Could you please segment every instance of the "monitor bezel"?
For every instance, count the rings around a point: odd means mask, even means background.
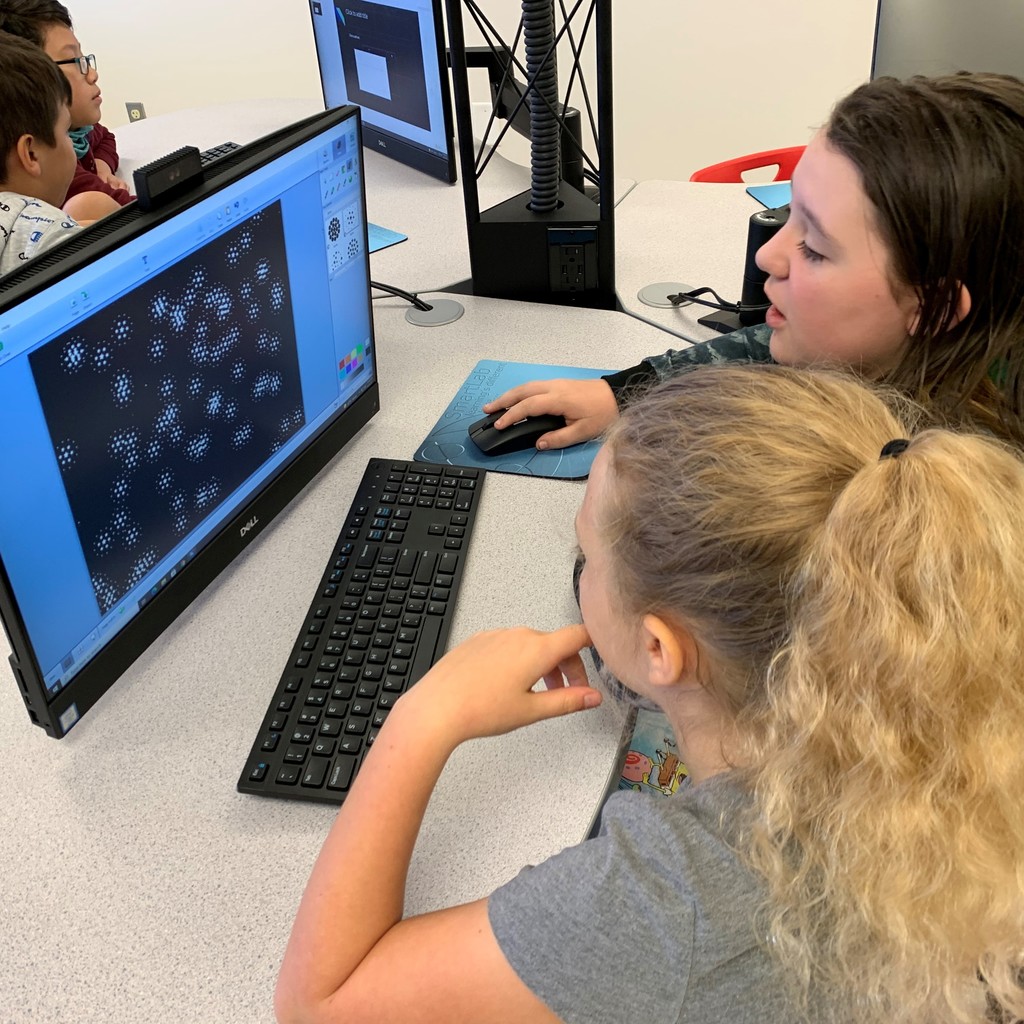
[[[441,86],[442,113],[448,156],[430,152],[401,137],[385,131],[369,123],[364,117],[362,122],[363,148],[378,153],[449,184],[455,184],[458,179],[453,107],[450,87],[443,7],[443,0],[431,0],[436,48],[435,58]],[[325,107],[329,106],[319,42],[316,33],[314,0],[307,0],[313,33],[322,95]],[[333,4],[333,0],[320,0],[320,2]]]
[[[144,606],[59,692],[49,695],[0,553],[0,618],[11,647],[10,663],[31,720],[56,739],[64,736],[150,646],[241,552],[249,547],[292,500],[338,454],[379,409],[379,385],[376,378],[368,389],[337,415],[223,524],[184,569]],[[350,105],[322,112],[240,148],[204,174],[204,180],[188,193],[155,210],[143,211],[133,204],[7,278],[0,279],[0,313],[18,304],[51,284],[170,219],[183,210],[229,186],[293,148],[354,117],[360,132],[359,107]],[[370,296],[365,187],[361,187],[363,248],[368,304]],[[369,343],[375,347],[372,314]]]

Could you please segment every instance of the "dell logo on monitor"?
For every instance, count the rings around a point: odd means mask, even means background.
[[[247,533],[257,525],[259,521],[258,516],[253,516],[240,530],[240,537],[245,537]]]
[[[382,139],[378,139],[378,147],[384,149],[388,148],[387,147],[386,141]]]

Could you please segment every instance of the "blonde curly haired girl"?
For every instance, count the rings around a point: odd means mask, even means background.
[[[679,375],[624,410],[595,461],[575,527],[585,561],[579,585],[583,623],[546,634],[523,629],[483,633],[447,655],[392,710],[325,844],[302,902],[281,971],[276,1006],[281,1022],[388,1020],[621,1024],[628,1021],[751,1024],[797,1020],[876,1024],[1004,1024],[1024,1018],[1024,585],[1024,463],[999,441],[937,429],[915,431],[915,407],[879,396],[852,378],[770,366],[718,367]],[[460,743],[597,705],[578,652],[590,643],[622,684],[665,711],[691,775],[672,798],[618,791],[605,803],[599,835],[519,874],[484,900],[402,920],[402,896],[412,850],[427,800],[447,758]]]

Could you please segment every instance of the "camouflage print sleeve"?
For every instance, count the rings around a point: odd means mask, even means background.
[[[693,345],[687,348],[670,350],[660,355],[647,357],[638,365],[604,377],[613,390],[618,404],[622,407],[651,385],[698,365],[725,363],[766,363],[772,361],[769,349],[771,330],[764,324],[758,324]]]
[[[650,364],[660,381],[696,365],[727,363],[760,363],[771,362],[769,347],[771,331],[765,324],[758,324],[682,349],[670,350],[660,355],[647,357],[644,361]]]

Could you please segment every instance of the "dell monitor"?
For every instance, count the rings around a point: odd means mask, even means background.
[[[329,110],[226,156],[193,187],[164,206],[144,211],[135,203],[0,282],[0,477],[0,614],[13,651],[10,662],[32,721],[57,738],[67,733],[125,670],[378,409],[358,107]]]
[[[364,145],[451,184],[456,180],[453,119],[450,99],[441,0],[395,0],[391,2],[369,2],[365,0],[309,0],[325,105],[357,104],[361,107]]]

